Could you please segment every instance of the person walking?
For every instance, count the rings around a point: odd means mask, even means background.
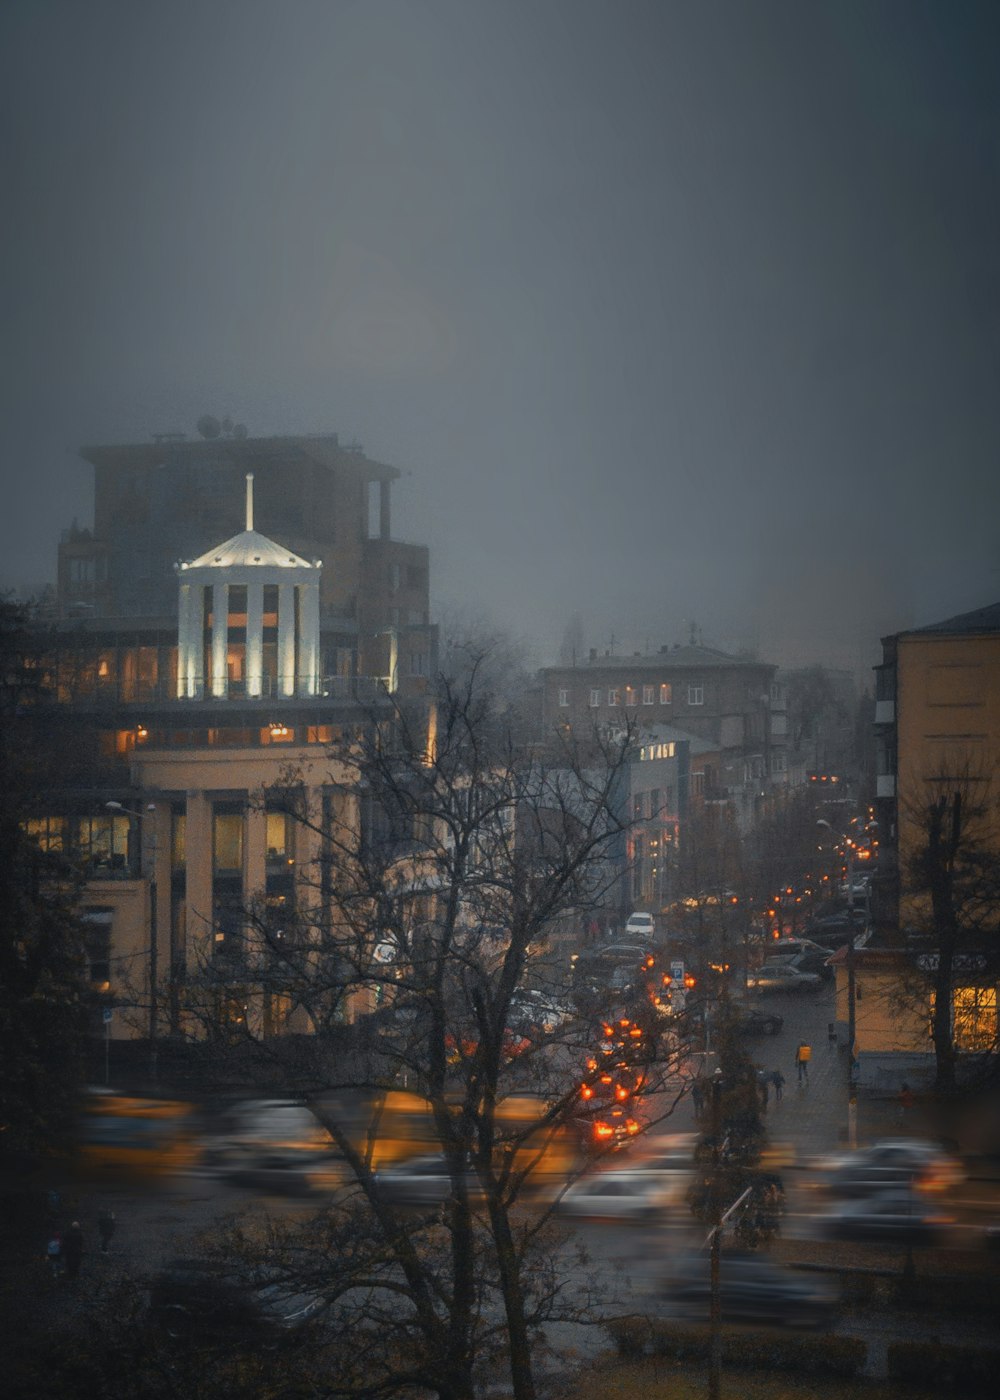
[[[82,1260],[84,1241],[83,1233],[78,1221],[73,1221],[63,1240],[63,1255],[65,1259],[67,1274],[70,1279],[75,1279],[78,1275]]]
[[[795,1057],[799,1084],[809,1084],[809,1062],[811,1058],[811,1047],[804,1041],[798,1044]]]
[[[774,1088],[775,1099],[776,1103],[781,1101],[785,1082],[785,1078],[779,1068],[775,1068],[771,1073],[770,1078],[772,1084]]]
[[[692,1081],[690,1090],[692,1102],[696,1116],[700,1117],[704,1107],[704,1090],[700,1080],[696,1078]]]
[[[109,1253],[110,1244],[116,1229],[116,1217],[113,1210],[105,1208],[100,1213],[98,1217],[98,1228],[101,1240],[101,1253]]]
[[[49,1263],[53,1278],[59,1278],[63,1270],[63,1249],[62,1238],[58,1231],[52,1231],[46,1249],[46,1256]]]
[[[760,1097],[762,1110],[766,1111],[769,1103],[769,1099],[770,1077],[762,1067],[757,1070],[757,1081]]]

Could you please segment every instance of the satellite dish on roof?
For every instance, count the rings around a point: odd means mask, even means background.
[[[197,422],[196,427],[201,436],[207,440],[215,439],[219,437],[221,430],[221,426],[218,420],[214,417],[210,415],[203,415]]]

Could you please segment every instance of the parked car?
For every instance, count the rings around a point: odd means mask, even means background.
[[[522,989],[515,992],[511,1001],[508,1019],[509,1026],[518,1029],[533,1028],[550,1035],[572,1018],[574,1014],[570,1009],[563,1006],[541,991]]]
[[[829,1194],[836,1196],[869,1196],[890,1187],[909,1185],[922,1192],[942,1191],[960,1182],[964,1174],[959,1160],[935,1143],[923,1138],[880,1139],[869,1147],[834,1159],[826,1164],[825,1187]]]
[[[154,1278],[149,1295],[149,1319],[170,1337],[183,1342],[206,1342],[231,1345],[239,1342],[270,1346],[278,1345],[286,1335],[306,1324],[320,1309],[320,1299],[293,1290],[287,1285],[243,1274],[219,1260],[195,1257],[172,1259]]]
[[[896,1240],[927,1244],[941,1241],[955,1220],[930,1204],[926,1197],[908,1187],[897,1187],[879,1189],[875,1194],[831,1204],[821,1216],[819,1222],[821,1233],[828,1238],[863,1240]]]
[[[722,1321],[751,1321],[790,1326],[820,1326],[829,1322],[836,1312],[837,1295],[828,1283],[813,1276],[803,1276],[777,1264],[759,1253],[727,1251],[721,1255],[719,1277]],[[679,1255],[665,1281],[665,1290],[670,1309],[675,1316],[708,1321],[710,1305],[710,1269],[708,1252],[703,1250]]]
[[[766,958],[762,965],[762,971],[776,966],[788,966],[801,972],[813,973],[823,980],[830,980],[834,976],[832,967],[828,966],[828,961],[831,956],[830,950],[820,950],[819,954],[799,953],[776,955]]]
[[[761,967],[747,978],[748,988],[759,993],[782,992],[804,992],[817,990],[821,984],[821,978],[815,973],[802,972],[786,964]]]
[[[737,1011],[734,1022],[734,1028],[739,1034],[756,1035],[777,1035],[783,1027],[783,1019],[780,1015],[755,1008],[742,1008]]]
[[[640,912],[632,912],[626,922],[624,931],[627,936],[653,940],[655,934],[655,922],[652,914]]]

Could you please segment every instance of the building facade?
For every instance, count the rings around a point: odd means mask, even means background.
[[[883,660],[876,670],[876,805],[881,835],[880,867],[875,893],[877,921],[888,927],[907,926],[919,913],[920,900],[911,887],[907,872],[910,859],[921,838],[919,813],[933,795],[963,790],[985,811],[983,834],[989,848],[1000,853],[1000,824],[997,812],[997,774],[1000,770],[1000,603],[918,629],[882,638]]]
[[[717,760],[705,759],[698,768],[704,799],[730,801],[743,824],[750,823],[762,797],[787,781],[786,734],[782,688],[776,680],[776,667],[698,645],[666,647],[651,655],[617,656],[591,651],[588,660],[576,666],[547,668],[541,672],[543,722],[546,730],[567,728],[584,737],[595,730],[612,733],[632,725],[639,741],[657,725],[668,725],[714,750]]]

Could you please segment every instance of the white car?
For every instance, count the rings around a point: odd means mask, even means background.
[[[569,1186],[560,1199],[557,1208],[561,1213],[592,1219],[637,1220],[648,1219],[682,1198],[687,1185],[687,1173],[675,1171],[636,1171],[629,1169],[616,1169],[587,1176]]]
[[[747,978],[747,987],[759,993],[802,991],[816,991],[821,985],[821,978],[817,974],[802,972],[792,966],[782,963],[763,967]]]
[[[625,925],[625,935],[638,936],[651,939],[655,936],[655,924],[653,916],[648,913],[634,912],[629,915]]]

